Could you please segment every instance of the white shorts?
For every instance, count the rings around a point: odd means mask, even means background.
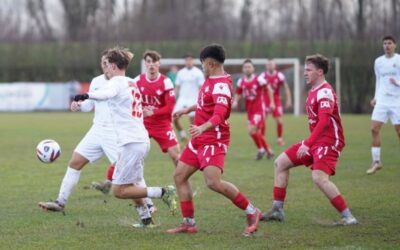
[[[115,132],[112,127],[104,127],[97,125],[93,125],[84,137],[77,146],[74,151],[78,153],[87,159],[92,163],[99,159],[105,154],[110,162],[111,163],[115,163],[118,157],[119,148],[117,144],[117,138]]]
[[[133,184],[138,183],[143,180],[144,159],[145,159],[150,149],[150,143],[140,142],[142,143],[129,143],[122,146],[120,155],[115,166],[115,170],[112,177],[112,184],[119,185],[129,184]]]
[[[180,98],[178,98],[178,100],[175,105],[173,111],[174,113],[185,108],[191,107],[192,106],[196,104],[197,100],[192,100]],[[196,112],[192,112],[187,115],[194,118],[195,113]]]
[[[390,117],[390,119],[392,124],[395,125],[400,125],[400,106],[389,106],[376,104],[373,110],[372,116],[371,120],[380,122],[385,123],[387,122]]]

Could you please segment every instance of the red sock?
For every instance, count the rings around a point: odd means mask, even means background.
[[[286,188],[282,188],[278,187],[275,186],[273,189],[273,196],[274,200],[278,201],[282,201],[282,203],[285,199],[286,193]]]
[[[106,177],[108,179],[106,180],[112,181],[112,177],[114,172],[115,166],[114,164],[113,164],[109,166]]]
[[[236,205],[239,208],[243,210],[245,210],[249,204],[249,200],[240,192],[238,192],[238,193],[234,199],[233,198],[232,203]]]
[[[281,138],[283,133],[283,124],[282,123],[278,123],[277,126],[277,134],[278,138]]]
[[[260,129],[261,134],[264,136],[265,136],[266,128],[266,127],[265,123],[263,123]]]
[[[270,151],[270,148],[267,142],[262,134],[260,134],[260,143],[263,148],[268,152]]]
[[[192,200],[187,200],[189,201],[182,201],[180,202],[181,210],[182,214],[184,218],[194,218],[194,205]]]
[[[338,194],[340,195],[338,195],[330,201],[333,206],[340,212],[341,212],[347,208],[347,206],[344,199],[343,199],[342,195]]]
[[[251,135],[251,137],[253,140],[257,148],[258,149],[262,148],[262,146],[260,142],[260,139],[257,133],[255,133]]]

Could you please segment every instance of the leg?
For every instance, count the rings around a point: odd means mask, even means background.
[[[278,145],[283,146],[285,143],[283,139],[283,123],[282,116],[278,116],[276,117],[277,129],[277,136],[278,140],[277,138]]]
[[[371,126],[372,144],[371,152],[372,156],[372,163],[371,167],[367,170],[367,174],[373,174],[378,170],[382,168],[380,156],[381,149],[380,146],[381,146],[380,131],[383,124],[383,122],[372,120]]]
[[[334,183],[329,180],[330,176],[323,171],[319,170],[312,170],[312,177],[313,181],[316,185],[325,195],[329,199],[331,203],[342,215],[342,219],[336,223],[339,225],[348,225],[357,224],[357,221],[351,213],[349,208],[347,206],[345,201],[343,197],[340,193],[337,187]]]
[[[179,144],[175,144],[177,145],[168,148],[167,151],[175,166],[176,167],[178,163],[180,155],[180,148]]]
[[[257,127],[251,124],[249,124],[248,127],[248,133],[249,135],[252,139],[257,148],[257,154],[255,159],[260,161],[265,154],[265,150],[261,142],[260,134],[258,133],[257,132]]]
[[[178,134],[180,138],[180,139],[185,140],[186,138],[186,134],[184,130],[182,124],[181,126],[180,118],[175,118],[173,121],[174,124],[178,132]]]

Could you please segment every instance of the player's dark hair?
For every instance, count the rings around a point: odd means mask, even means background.
[[[183,58],[185,59],[188,58],[193,58],[193,55],[191,53],[188,53],[184,54]]]
[[[108,49],[106,54],[105,55],[109,62],[112,63],[116,64],[119,69],[126,69],[134,56],[135,55],[126,48],[118,47],[113,47],[115,48]]]
[[[151,50],[146,50],[143,55],[143,57],[144,61],[147,57],[149,57],[155,62],[157,62],[161,60],[161,55],[157,51]]]
[[[254,65],[251,59],[248,58],[244,60],[242,65],[247,64],[245,63],[249,63],[253,65]]]
[[[396,44],[396,41],[394,37],[390,35],[387,35],[383,37],[382,42],[387,40],[391,40],[392,42]]]
[[[310,63],[314,65],[318,69],[322,69],[325,75],[326,74],[328,73],[329,65],[329,59],[328,59],[324,56],[320,54],[314,54],[316,55],[311,55],[306,57],[305,61],[306,63]]]
[[[211,58],[222,64],[224,63],[225,59],[225,50],[223,46],[218,44],[212,44],[203,48],[201,52],[200,53],[200,60],[202,63],[205,59],[210,58]]]

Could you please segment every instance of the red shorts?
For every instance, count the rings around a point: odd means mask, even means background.
[[[256,113],[248,114],[248,122],[249,124],[257,127],[258,128],[262,128],[265,122],[265,118],[263,113],[262,112],[258,112]]]
[[[300,159],[297,156],[297,152],[302,143],[298,143],[289,147],[285,152],[285,153],[294,165],[294,166],[298,166],[302,165],[309,166],[311,165],[311,170],[320,170],[331,176],[335,175],[335,171],[337,162],[340,155],[340,152],[335,149],[332,145],[328,146],[320,145],[322,146],[317,146],[309,150],[310,155],[307,155]]]
[[[208,166],[215,166],[221,169],[222,173],[224,170],[224,160],[227,152],[228,146],[224,144],[220,143],[208,145],[193,145],[191,140],[184,150],[180,157],[180,161],[181,161],[202,171]]]
[[[154,127],[147,126],[146,128],[148,131],[150,138],[153,138],[158,144],[163,152],[166,153],[168,150],[168,148],[178,145],[178,141],[176,137],[175,133],[172,127],[172,126],[163,127],[162,129],[158,127],[156,128],[152,128]]]

